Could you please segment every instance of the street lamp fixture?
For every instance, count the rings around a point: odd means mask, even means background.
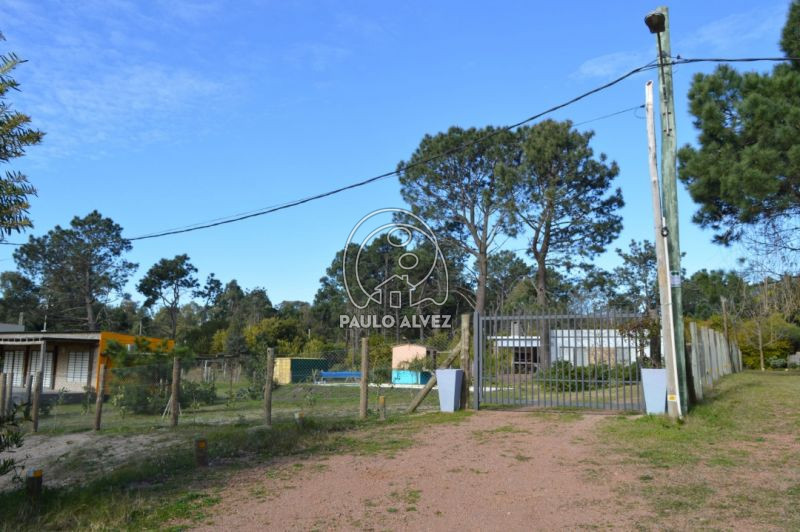
[[[649,29],[650,33],[659,34],[665,31],[665,21],[666,19],[664,14],[660,12],[655,11],[648,14],[644,19],[645,23]]]

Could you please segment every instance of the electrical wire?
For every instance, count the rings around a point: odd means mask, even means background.
[[[604,115],[591,119],[580,122],[573,124],[573,126],[578,126],[609,118],[640,109],[643,109],[646,105],[642,104],[625,109]]]
[[[329,191],[261,210],[256,211],[246,214],[204,223],[200,223],[178,229],[156,232],[127,239],[133,241],[149,239],[195,231],[232,223],[268,214],[334,195],[349,190],[361,187],[379,180],[398,175],[403,171],[425,165],[484,142],[500,134],[514,129],[573,104],[603,90],[607,89],[636,74],[657,67],[651,62],[645,65],[633,69],[613,80],[581,94],[569,100],[528,117],[515,123],[497,129],[472,141],[465,143],[430,157],[405,166],[401,169],[390,171]]]
[[[513,130],[549,114],[569,106],[592,95],[607,89],[638,73],[661,67],[654,61],[633,69],[609,82],[594,88],[560,104],[551,107],[517,122],[497,129],[488,134],[417,162],[405,166],[401,169],[385,172],[332,190],[260,209],[189,225],[155,232],[128,238],[130,242],[191,232],[237,222],[252,218],[269,214],[335,195],[350,190],[361,187],[392,176],[399,176],[403,171],[428,164],[484,142],[502,133]],[[797,59],[790,57],[723,58],[684,58],[677,56],[669,65],[673,65],[709,62],[725,63],[770,61],[781,62]],[[637,106],[576,124],[580,125],[638,109],[643,106]],[[0,241],[0,245],[19,246],[23,243]]]

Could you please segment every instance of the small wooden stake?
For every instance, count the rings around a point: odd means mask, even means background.
[[[107,371],[106,364],[101,364],[99,372],[99,376],[96,401],[94,424],[94,430],[99,431],[101,427],[102,410],[103,406],[103,400],[105,391],[106,371]]]
[[[196,465],[202,467],[208,467],[208,460],[207,439],[199,437],[194,439],[194,445]]]
[[[379,418],[382,422],[386,420],[386,397],[381,395],[382,396],[378,396],[378,408]]]
[[[40,469],[30,469],[26,477],[26,491],[30,501],[36,503],[41,498],[43,483],[43,471]]]

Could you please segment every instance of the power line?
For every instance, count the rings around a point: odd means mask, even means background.
[[[609,118],[626,113],[640,109],[645,107],[644,103],[640,105],[635,106],[625,109],[604,115],[591,119],[580,122],[573,124],[573,126],[578,126]]]
[[[148,239],[190,232],[236,222],[251,218],[268,214],[334,195],[345,191],[360,187],[385,178],[398,175],[403,171],[430,163],[461,151],[469,147],[480,144],[491,138],[500,134],[517,128],[530,122],[575,103],[589,96],[606,89],[640,72],[658,67],[652,62],[636,68],[609,82],[581,94],[565,102],[552,107],[513,124],[499,128],[470,142],[465,143],[423,160],[407,165],[401,170],[395,170],[377,175],[349,185],[326,192],[246,214],[204,223],[200,223],[183,228],[152,233],[127,239],[132,241]]]
[[[461,151],[475,145],[478,145],[501,133],[510,131],[609,88],[638,73],[660,67],[654,60],[644,65],[633,69],[613,80],[583,93],[571,99],[510,125],[499,128],[473,141],[465,143],[423,160],[407,165],[403,168],[387,172],[341,187],[322,193],[256,210],[167,230],[160,231],[129,238],[130,241],[143,240],[191,232],[237,222],[283,210],[364,186],[389,177],[397,176],[403,171],[430,163]],[[707,62],[746,62],[777,61],[781,62],[798,59],[783,57],[732,58],[682,58],[678,56],[672,61],[673,65]],[[575,124],[580,125],[642,108],[641,105]],[[2,245],[20,246],[22,243],[0,241]]]

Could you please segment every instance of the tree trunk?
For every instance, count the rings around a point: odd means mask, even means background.
[[[537,294],[537,304],[539,313],[545,313],[545,308],[547,303],[546,282],[546,272],[544,255],[537,262],[537,274],[536,278]],[[546,368],[550,366],[551,359],[550,350],[550,338],[549,321],[545,319],[541,321],[540,344],[538,350],[538,354],[540,367]]]
[[[543,312],[547,303],[546,281],[547,279],[545,262],[543,258],[541,260],[537,260],[537,274],[536,278],[537,296],[537,303],[540,308],[540,312]]]
[[[170,308],[169,315],[170,315],[171,335],[171,339],[175,340],[176,338],[177,324],[177,320],[178,308],[174,307],[175,308]]]
[[[91,298],[87,295],[85,298],[85,305],[87,316],[87,326],[89,331],[96,331],[96,320],[93,309],[92,302]]]
[[[480,314],[483,314],[485,305],[486,293],[486,288],[488,273],[488,260],[486,250],[481,250],[477,256],[478,268],[478,285],[477,289],[475,311]]]

